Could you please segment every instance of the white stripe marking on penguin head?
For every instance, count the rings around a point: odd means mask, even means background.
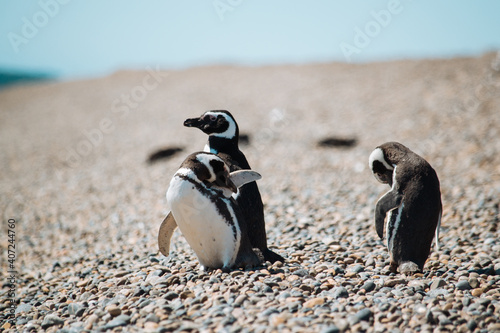
[[[210,174],[210,178],[206,179],[207,182],[214,182],[216,179],[216,175],[210,163],[210,161],[214,160],[218,160],[222,162],[222,160],[216,156],[208,154],[203,153],[199,153],[201,154],[196,155],[196,159],[201,163],[205,165],[205,166],[208,170]]]
[[[369,159],[369,166],[372,171],[373,169],[373,165],[374,161],[378,161],[383,164],[386,169],[388,170],[392,170],[395,168],[389,164],[385,159],[384,154],[381,148],[377,148],[370,154]]]
[[[230,139],[234,138],[236,134],[236,125],[235,120],[225,113],[223,112],[209,111],[204,114],[205,115],[217,117],[222,116],[228,124],[228,128],[223,132],[222,133],[218,133],[214,132],[209,135],[212,136]]]

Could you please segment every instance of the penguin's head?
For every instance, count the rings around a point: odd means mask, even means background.
[[[369,161],[369,166],[375,178],[380,182],[392,186],[392,180],[394,168],[395,166],[388,162],[384,154],[384,150],[380,147],[378,147],[370,154]]]
[[[183,164],[185,163],[189,168],[193,170],[197,178],[209,186],[214,186],[223,190],[227,189],[234,193],[237,193],[237,187],[231,179],[229,169],[225,163],[215,154],[204,152],[199,152],[190,155]]]
[[[189,118],[184,121],[184,126],[189,127],[194,127],[198,128],[208,135],[213,136],[230,139],[238,138],[239,132],[238,126],[234,118],[229,111],[222,110],[211,110],[213,111],[208,111],[198,118]]]
[[[405,160],[410,150],[405,146],[397,142],[388,142],[379,146],[370,154],[369,161],[369,165],[375,178],[380,182],[392,186],[393,177],[393,173],[398,163]]]

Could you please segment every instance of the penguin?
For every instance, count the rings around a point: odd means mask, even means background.
[[[423,270],[424,265],[429,255],[433,239],[435,239],[436,249],[439,250],[439,230],[441,222],[442,205],[439,180],[436,172],[426,160],[399,142],[387,142],[375,148],[369,157],[369,166],[375,178],[380,182],[388,185],[392,188],[377,201],[375,211],[375,225],[378,236],[383,240],[384,228],[384,220],[387,237],[387,245],[390,255],[390,271],[394,273],[398,271],[403,274],[412,274]]]
[[[256,266],[260,264],[260,260],[253,250],[247,235],[246,222],[238,205],[232,197],[238,187],[261,178],[258,173],[250,170],[242,170],[230,173],[226,164],[215,154],[203,152],[197,152],[188,156],[173,177],[166,193],[167,203],[170,212],[161,225],[158,238],[159,248],[161,253],[168,257],[171,237],[177,225],[195,253],[200,263],[205,270],[220,269],[227,271],[234,268],[243,268],[247,266]]]
[[[249,164],[245,156],[240,150],[238,146],[239,140],[239,128],[237,122],[229,111],[223,110],[215,110],[206,112],[198,118],[192,118],[185,120],[184,126],[189,127],[195,127],[201,130],[209,136],[204,150],[216,154],[223,159],[225,163],[229,166],[231,171],[242,169],[251,169]],[[247,221],[248,233],[252,247],[259,249],[265,260],[273,263],[277,261],[285,262],[284,258],[268,248],[267,242],[263,206],[261,196],[256,182],[251,182],[241,187],[236,194],[233,195],[241,209],[244,217]]]

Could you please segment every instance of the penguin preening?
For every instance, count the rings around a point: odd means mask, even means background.
[[[198,128],[209,136],[208,141],[205,147],[205,151],[217,154],[229,167],[231,171],[242,169],[250,169],[250,166],[245,156],[240,150],[238,146],[239,136],[239,128],[234,118],[230,112],[223,110],[206,111],[202,116],[185,120],[184,126]],[[245,218],[249,237],[252,247],[257,248],[261,251],[264,259],[272,263],[279,261],[284,262],[284,258],[268,248],[267,243],[264,215],[262,199],[256,182],[251,182],[241,187],[236,194],[233,194]]]
[[[394,142],[387,142],[377,147],[371,154],[369,158],[369,165],[375,178],[380,182],[388,185],[392,188],[378,200],[375,210],[375,221],[376,231],[379,237],[383,238],[385,221],[387,244],[390,255],[390,270],[395,273],[399,267],[400,273],[411,274],[422,270],[429,255],[433,238],[435,238],[436,249],[439,249],[438,241],[442,210],[442,206],[439,179],[435,171],[427,161],[400,143]]]
[[[168,207],[170,212],[161,225],[158,238],[159,248],[161,253],[168,257],[171,237],[177,225],[194,251],[201,265],[206,269],[215,269],[220,268],[226,271],[235,268],[258,265],[261,261],[253,251],[247,235],[246,224],[239,206],[230,194],[237,192],[238,187],[246,183],[260,179],[260,174],[250,170],[242,170],[230,173],[228,167],[220,158],[213,154],[199,151],[188,156],[173,177],[166,194]]]

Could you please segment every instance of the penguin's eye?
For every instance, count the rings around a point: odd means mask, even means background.
[[[214,122],[217,118],[216,116],[212,115],[205,115],[203,118],[204,121],[207,122]]]

